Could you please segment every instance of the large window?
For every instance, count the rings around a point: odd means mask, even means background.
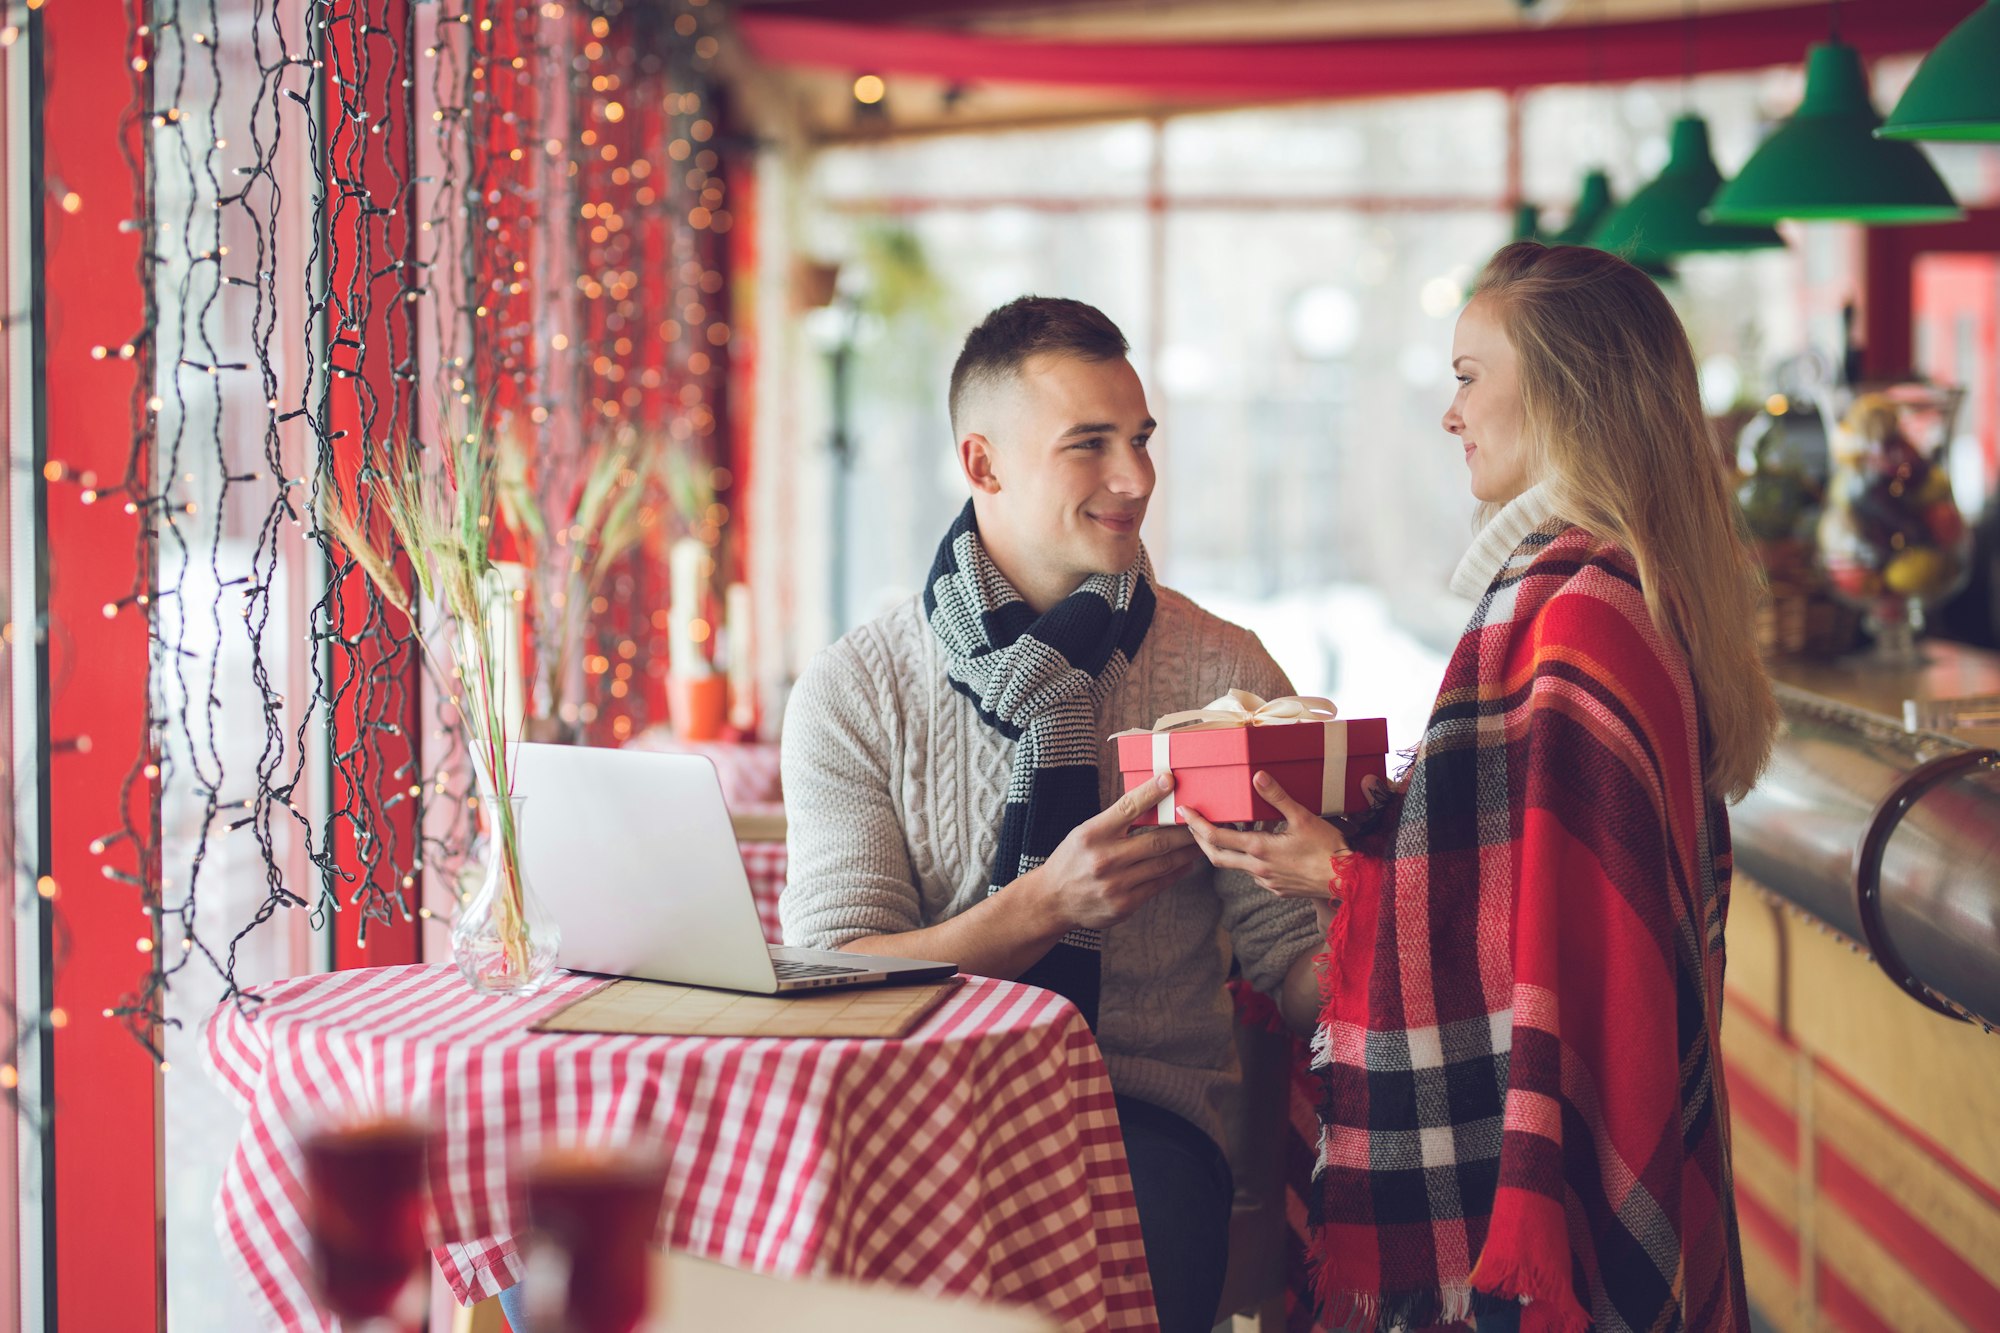
[[[792,244],[808,258],[841,264],[841,303],[803,317],[782,434],[767,447],[791,460],[793,520],[840,554],[803,535],[791,545],[791,670],[831,637],[917,590],[941,528],[963,496],[943,405],[949,366],[966,329],[995,304],[1025,292],[1076,296],[1102,306],[1125,330],[1157,418],[1161,478],[1146,536],[1164,580],[1260,631],[1302,691],[1332,694],[1346,711],[1386,712],[1401,744],[1413,741],[1465,609],[1443,587],[1468,538],[1473,510],[1460,458],[1439,425],[1453,388],[1448,365],[1452,324],[1478,264],[1510,235],[1508,99],[1493,92],[1386,101],[1203,113],[1064,129],[941,137],[824,149],[807,163]],[[1518,107],[1520,183],[1551,225],[1563,224],[1585,170],[1607,165],[1622,195],[1664,163],[1669,123],[1690,105],[1708,117],[1725,171],[1741,164],[1770,116],[1797,96],[1788,74],[1602,88],[1552,88],[1524,95]],[[1856,248],[1852,228],[1797,228],[1791,250],[1686,261],[1668,288],[1694,338],[1712,411],[1758,399],[1771,363],[1808,345],[1835,346]],[[852,445],[846,460],[829,446],[838,425]]]

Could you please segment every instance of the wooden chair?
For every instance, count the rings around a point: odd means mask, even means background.
[[[958,1333],[1059,1333],[1051,1320],[1029,1309],[923,1295],[893,1286],[859,1284],[830,1279],[787,1279],[739,1271],[684,1255],[660,1253],[655,1257],[654,1309],[643,1326],[644,1333],[705,1333],[732,1328],[750,1330],[811,1329],[818,1333],[933,1333],[942,1328]],[[453,1333],[503,1333],[506,1327],[497,1299],[489,1299],[453,1319]]]
[[[451,1333],[508,1333],[508,1325],[497,1297],[486,1299],[471,1307],[453,1306],[450,1327]]]

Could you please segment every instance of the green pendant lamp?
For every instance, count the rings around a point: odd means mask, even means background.
[[[1784,241],[1770,226],[1736,226],[1704,222],[1700,214],[1724,182],[1711,153],[1707,124],[1700,116],[1684,115],[1672,126],[1670,158],[1661,174],[1610,215],[1591,236],[1590,245],[1633,259],[1662,259],[1685,253],[1742,251],[1783,247]]]
[[[1587,245],[1590,238],[1615,207],[1607,174],[1602,169],[1592,169],[1583,178],[1578,198],[1564,227],[1550,237],[1548,243],[1554,245]]]
[[[1882,122],[1871,101],[1865,72],[1856,49],[1837,40],[1813,46],[1808,53],[1804,96],[1796,112],[1764,141],[1735,179],[1722,186],[1702,218],[1726,225],[1768,225],[1782,219],[1855,221],[1866,224],[1902,224],[1956,221],[1964,215],[1926,157],[1911,144],[1875,138],[1874,131]]]
[[[1989,0],[1943,38],[1925,59],[1885,124],[1875,132],[1882,139],[1949,141],[2000,141],[2000,0]]]
[[[1593,246],[1592,238],[1618,207],[1607,176],[1601,169],[1593,169],[1584,176],[1577,202],[1571,211],[1569,220],[1561,230],[1546,238],[1546,245]],[[1657,255],[1627,256],[1634,265],[1649,276],[1663,280],[1675,276],[1663,258]]]
[[[1532,203],[1524,202],[1516,205],[1511,233],[1512,241],[1531,240],[1544,240],[1541,229],[1539,208]]]

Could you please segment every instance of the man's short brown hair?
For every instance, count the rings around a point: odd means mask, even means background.
[[[950,379],[949,408],[955,433],[960,427],[962,406],[970,394],[1018,374],[1027,360],[1041,354],[1070,355],[1093,361],[1105,361],[1125,356],[1130,348],[1125,336],[1111,320],[1095,307],[1073,299],[1023,296],[993,310],[968,334]]]

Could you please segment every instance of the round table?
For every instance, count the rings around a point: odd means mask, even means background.
[[[468,1304],[512,1284],[519,1274],[509,1182],[512,1165],[544,1144],[576,1140],[661,1143],[670,1158],[663,1241],[670,1248],[758,1272],[852,1278],[1034,1306],[1069,1330],[1155,1329],[1151,1289],[1110,1085],[1096,1044],[1072,1005],[1044,990],[972,977],[907,1038],[892,1040],[651,1037],[529,1032],[529,1025],[605,982],[563,972],[543,995],[518,1001],[474,994],[447,965],[350,970],[282,981],[217,1011],[204,1034],[209,1071],[243,1108],[247,1121],[225,1173],[216,1208],[223,1247],[276,1328],[331,1329],[311,1295],[297,1128],[320,1113],[365,1111],[420,1116],[437,1130],[429,1168],[435,1258],[457,1298]]]

